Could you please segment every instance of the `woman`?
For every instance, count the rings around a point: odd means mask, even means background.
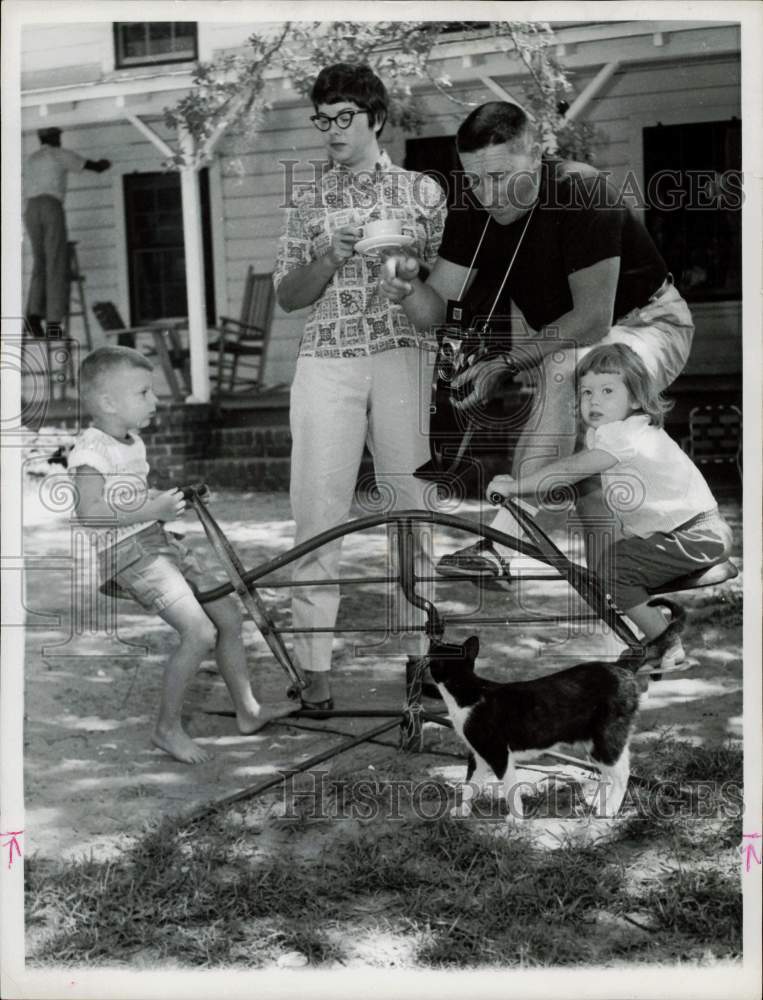
[[[347,520],[365,444],[373,455],[377,482],[389,488],[395,508],[422,508],[424,484],[413,478],[413,471],[428,459],[428,406],[431,363],[420,349],[421,337],[400,306],[378,293],[381,259],[356,252],[364,223],[380,218],[400,220],[403,233],[414,237],[413,251],[426,264],[435,261],[444,225],[446,197],[433,179],[393,165],[378,143],[387,117],[388,99],[383,83],[368,67],[338,64],[322,69],[310,93],[315,112],[311,120],[323,137],[331,168],[294,193],[287,211],[274,276],[278,302],[287,312],[310,306],[291,392],[291,498],[297,544]],[[331,708],[329,681],[333,636],[329,633],[306,635],[295,634],[294,657],[309,681],[302,698],[305,707]],[[296,587],[292,601],[293,628],[333,627],[339,603],[338,586]],[[337,578],[341,539],[295,562],[293,580]]]

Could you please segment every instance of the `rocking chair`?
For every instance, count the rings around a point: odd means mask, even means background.
[[[210,328],[210,333],[217,334],[217,339],[208,343],[208,350],[218,355],[215,385],[215,394],[232,393],[262,388],[266,357],[275,302],[275,295],[271,274],[255,274],[251,265],[247,272],[240,320],[222,316],[218,325]]]

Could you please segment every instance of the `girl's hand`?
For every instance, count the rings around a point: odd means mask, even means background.
[[[504,498],[518,494],[517,481],[509,475],[501,475],[493,478],[488,485],[486,492],[487,497],[490,502],[495,502],[493,498],[496,493]]]
[[[362,228],[347,225],[339,228],[334,232],[331,242],[331,246],[327,254],[333,265],[337,268],[341,267],[347,259],[353,255],[355,243],[362,237]]]
[[[156,494],[147,506],[147,512],[154,518],[160,521],[170,521],[182,516],[185,512],[186,503],[181,490],[177,488]]]

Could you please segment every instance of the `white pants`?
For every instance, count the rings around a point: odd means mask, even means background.
[[[427,484],[414,478],[412,472],[429,459],[429,408],[432,367],[426,352],[413,348],[395,348],[372,356],[345,359],[299,358],[291,391],[290,419],[292,442],[290,494],[298,544],[348,519],[365,443],[373,455],[376,479],[386,509],[423,509]],[[292,597],[293,628],[334,627],[339,603],[339,586],[295,587]],[[338,578],[342,539],[336,540],[293,562],[293,581]],[[322,672],[331,669],[332,633],[294,634],[294,660],[303,669]],[[431,575],[431,560],[419,537],[417,572]]]

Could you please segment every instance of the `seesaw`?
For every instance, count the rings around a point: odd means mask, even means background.
[[[298,630],[277,626],[259,590],[341,584],[346,587],[379,584],[398,587],[409,604],[423,613],[424,625],[403,627],[404,632],[424,632],[429,639],[441,640],[448,626],[557,626],[565,624],[603,623],[621,640],[636,659],[641,656],[644,647],[627,620],[612,601],[593,572],[571,561],[539,526],[521,502],[510,498],[502,502],[522,528],[529,542],[454,515],[426,510],[406,510],[367,515],[330,529],[255,568],[247,569],[205,503],[210,493],[203,483],[182,488],[187,504],[195,511],[211,546],[222,565],[230,582],[196,594],[202,605],[235,592],[290,682],[289,696],[297,699],[307,682],[285,646],[283,636]],[[447,582],[443,577],[424,577],[415,573],[416,529],[437,526],[460,530],[498,543],[555,570],[557,575],[524,573],[521,580],[566,581],[588,606],[588,612],[574,615],[448,615],[417,591],[421,583]],[[302,710],[287,718],[375,718],[387,721],[291,768],[290,774],[302,772],[362,743],[372,741],[397,727],[402,751],[422,751],[424,721],[450,727],[449,718],[423,707],[422,692],[425,659],[409,657],[406,665],[403,707]],[[287,576],[272,577],[297,559],[331,541],[386,524],[396,547],[396,573],[325,580],[308,580],[295,583]],[[709,569],[678,578],[655,591],[655,603],[660,603],[659,595],[721,584],[739,575],[737,567],[728,560]],[[203,807],[186,817],[189,823],[238,801],[251,798],[281,783],[287,775],[281,774]],[[382,627],[337,627],[300,630],[306,632],[379,632]],[[554,753],[546,754],[594,771],[589,762]],[[100,588],[107,596],[116,598],[125,596],[112,581]]]

